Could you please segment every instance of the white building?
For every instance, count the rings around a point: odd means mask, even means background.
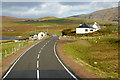
[[[45,38],[46,33],[42,32],[41,31],[38,35],[38,38],[39,40],[43,38],[44,36]]]
[[[96,21],[92,27],[85,23],[76,28],[76,34],[80,34],[91,33],[96,31],[100,29],[97,25]]]
[[[92,26],[95,30],[96,31],[100,29],[100,26],[95,22],[93,26]]]
[[[38,35],[34,35],[33,38],[33,40],[37,40],[38,39]]]
[[[30,35],[29,40],[37,40],[38,38],[38,36],[36,35]]]

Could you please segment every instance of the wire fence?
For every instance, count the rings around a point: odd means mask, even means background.
[[[18,51],[23,48],[29,44],[33,42],[34,41],[28,41],[30,42],[26,41],[24,42],[17,43],[15,46],[10,46],[9,48],[2,50],[2,57],[3,59],[11,55],[16,53]],[[15,43],[10,43],[12,44],[16,43],[14,42]]]

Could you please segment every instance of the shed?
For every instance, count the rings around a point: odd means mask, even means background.
[[[94,31],[96,31],[100,29],[100,27],[98,23],[97,25],[96,21],[92,27],[96,30]]]

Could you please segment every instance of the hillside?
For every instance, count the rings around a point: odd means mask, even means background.
[[[110,20],[108,21],[118,20],[118,7],[113,7],[115,8],[111,8],[97,11],[94,12],[89,14],[84,14],[80,15],[70,16],[73,17],[84,18],[98,20]]]
[[[2,21],[18,21],[25,20],[29,20],[26,18],[19,18],[6,16],[0,16],[0,19],[2,19]]]
[[[38,19],[55,19],[57,17],[49,16],[47,17],[43,17]]]
[[[114,22],[110,21],[103,21],[95,20],[87,19],[72,17],[67,18],[63,18],[49,17],[51,16],[47,17],[33,19],[19,18],[4,16],[2,18],[2,36],[6,36],[4,37],[8,36],[13,37],[19,36],[28,37],[30,36],[28,35],[35,34],[35,29],[36,31],[36,32],[45,31],[49,30],[48,31],[49,33],[61,35],[61,31],[65,29],[69,29],[76,30],[74,29],[80,25],[78,24],[86,23],[90,25],[94,25],[93,24],[95,21],[100,24],[105,24],[103,23],[109,24]]]

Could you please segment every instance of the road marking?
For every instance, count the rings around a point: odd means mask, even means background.
[[[37,80],[39,80],[39,70],[37,70]]]
[[[52,40],[50,40],[48,41],[47,42],[46,44],[47,44]]]
[[[45,46],[44,44],[43,49]]]
[[[6,79],[6,77],[10,72],[15,65],[26,52],[39,43],[40,43],[45,40],[41,40],[43,41],[40,41],[30,47],[24,52],[23,51],[23,55],[22,53],[18,58],[16,58],[13,64],[7,72],[3,77],[1,80],[3,80],[5,77]],[[49,39],[48,37],[47,39]]]
[[[46,43],[48,43],[52,40],[50,40]]]
[[[57,55],[56,50],[55,51],[57,40],[54,45],[54,53],[56,57],[60,63],[69,74],[76,80],[78,80],[66,67],[62,62]]]
[[[40,77],[39,73],[39,69],[38,71],[39,65],[39,61],[37,59],[37,80],[39,80],[39,75]],[[41,51],[50,41],[50,40],[41,48],[42,49],[38,52],[41,53]],[[39,60],[40,55],[39,53],[37,57]]]
[[[38,52],[41,53],[41,50]]]
[[[43,48],[42,46],[41,51]]]
[[[37,61],[37,68],[39,68],[39,61]]]
[[[10,68],[7,72],[3,77],[1,80],[3,80],[10,72],[17,62],[17,63],[20,59],[26,52],[39,43],[43,41],[38,42],[26,50],[25,52],[23,52],[23,54],[20,55],[15,61],[12,66]],[[44,41],[44,40],[43,40]]]
[[[37,58],[39,59],[39,55],[40,57],[39,53]]]
[[[43,44],[43,48],[42,46],[41,50],[51,41],[50,39],[44,46]]]

